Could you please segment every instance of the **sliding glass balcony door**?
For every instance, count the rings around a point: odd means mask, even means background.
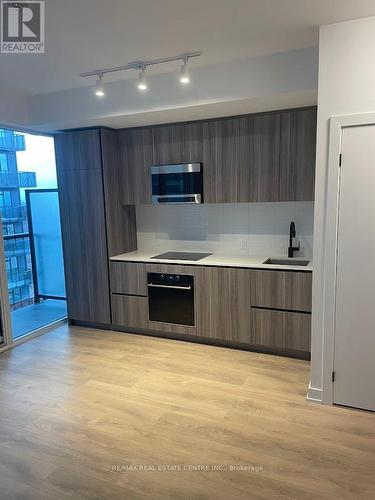
[[[0,209],[3,235],[1,240],[3,253],[0,257],[3,273],[3,282],[6,276],[7,288],[0,294],[8,309],[4,314],[10,318],[9,324],[2,329],[11,329],[10,338],[14,340],[62,319],[66,318],[66,303],[57,184],[53,139],[49,137],[19,133],[12,130],[0,130]]]

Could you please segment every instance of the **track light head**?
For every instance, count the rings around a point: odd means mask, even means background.
[[[148,87],[145,75],[145,66],[142,66],[140,69],[138,76],[138,80],[137,85],[138,90],[139,90],[143,92],[147,90],[148,88]]]
[[[104,74],[100,73],[97,78],[94,92],[97,97],[102,97],[105,95],[103,79],[103,75]]]
[[[190,76],[188,68],[188,60],[189,59],[185,58],[182,65],[181,64],[180,78],[180,82],[182,85],[186,85],[190,83]]]

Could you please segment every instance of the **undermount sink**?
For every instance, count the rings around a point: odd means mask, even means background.
[[[272,258],[268,258],[267,260],[262,263],[265,264],[281,265],[292,266],[306,266],[308,265],[310,261],[306,260],[283,259]]]

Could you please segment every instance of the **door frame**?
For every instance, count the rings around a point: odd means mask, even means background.
[[[329,123],[329,146],[326,201],[324,239],[324,257],[323,261],[324,271],[323,294],[323,317],[322,368],[322,378],[323,402],[327,404],[333,404],[334,386],[332,374],[334,369],[335,324],[336,310],[337,263],[338,241],[338,228],[340,193],[340,156],[342,152],[342,135],[343,129],[360,126],[375,125],[375,113],[363,113],[330,117]]]

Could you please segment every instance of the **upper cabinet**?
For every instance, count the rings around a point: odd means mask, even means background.
[[[314,107],[295,110],[265,113],[232,118],[223,118],[192,123],[165,125],[133,129],[126,129],[119,132],[123,168],[127,176],[127,180],[124,184],[123,199],[124,204],[151,204],[151,187],[150,166],[181,163],[203,163],[204,191],[203,195],[205,203],[232,203],[313,200],[314,186],[315,158],[316,112]]]
[[[123,168],[127,177],[123,185],[123,193],[122,200],[124,205],[143,204],[147,204],[151,202],[151,189],[150,168],[153,163],[153,145],[152,134],[153,132],[151,128],[138,128],[134,129],[129,129],[118,131],[121,151],[121,160]]]
[[[254,116],[253,120],[253,132],[251,138],[254,146],[251,160],[250,169],[252,173],[252,180],[254,183],[254,187],[248,191],[249,196],[246,201],[268,202],[273,201],[279,201],[280,171],[280,115],[276,113]]]
[[[281,113],[280,169],[280,184],[279,201],[301,201],[314,199],[315,163],[316,135],[316,126],[317,114],[315,109],[305,109]]]
[[[204,188],[208,188],[208,197],[204,191],[204,202],[221,203],[246,202],[255,196],[254,172],[251,167],[254,147],[253,140],[253,121],[247,117],[243,118],[233,118],[213,121],[209,124],[208,133],[204,140],[206,144],[207,156],[204,160],[203,166],[204,176]],[[209,163],[206,165],[207,159]]]

